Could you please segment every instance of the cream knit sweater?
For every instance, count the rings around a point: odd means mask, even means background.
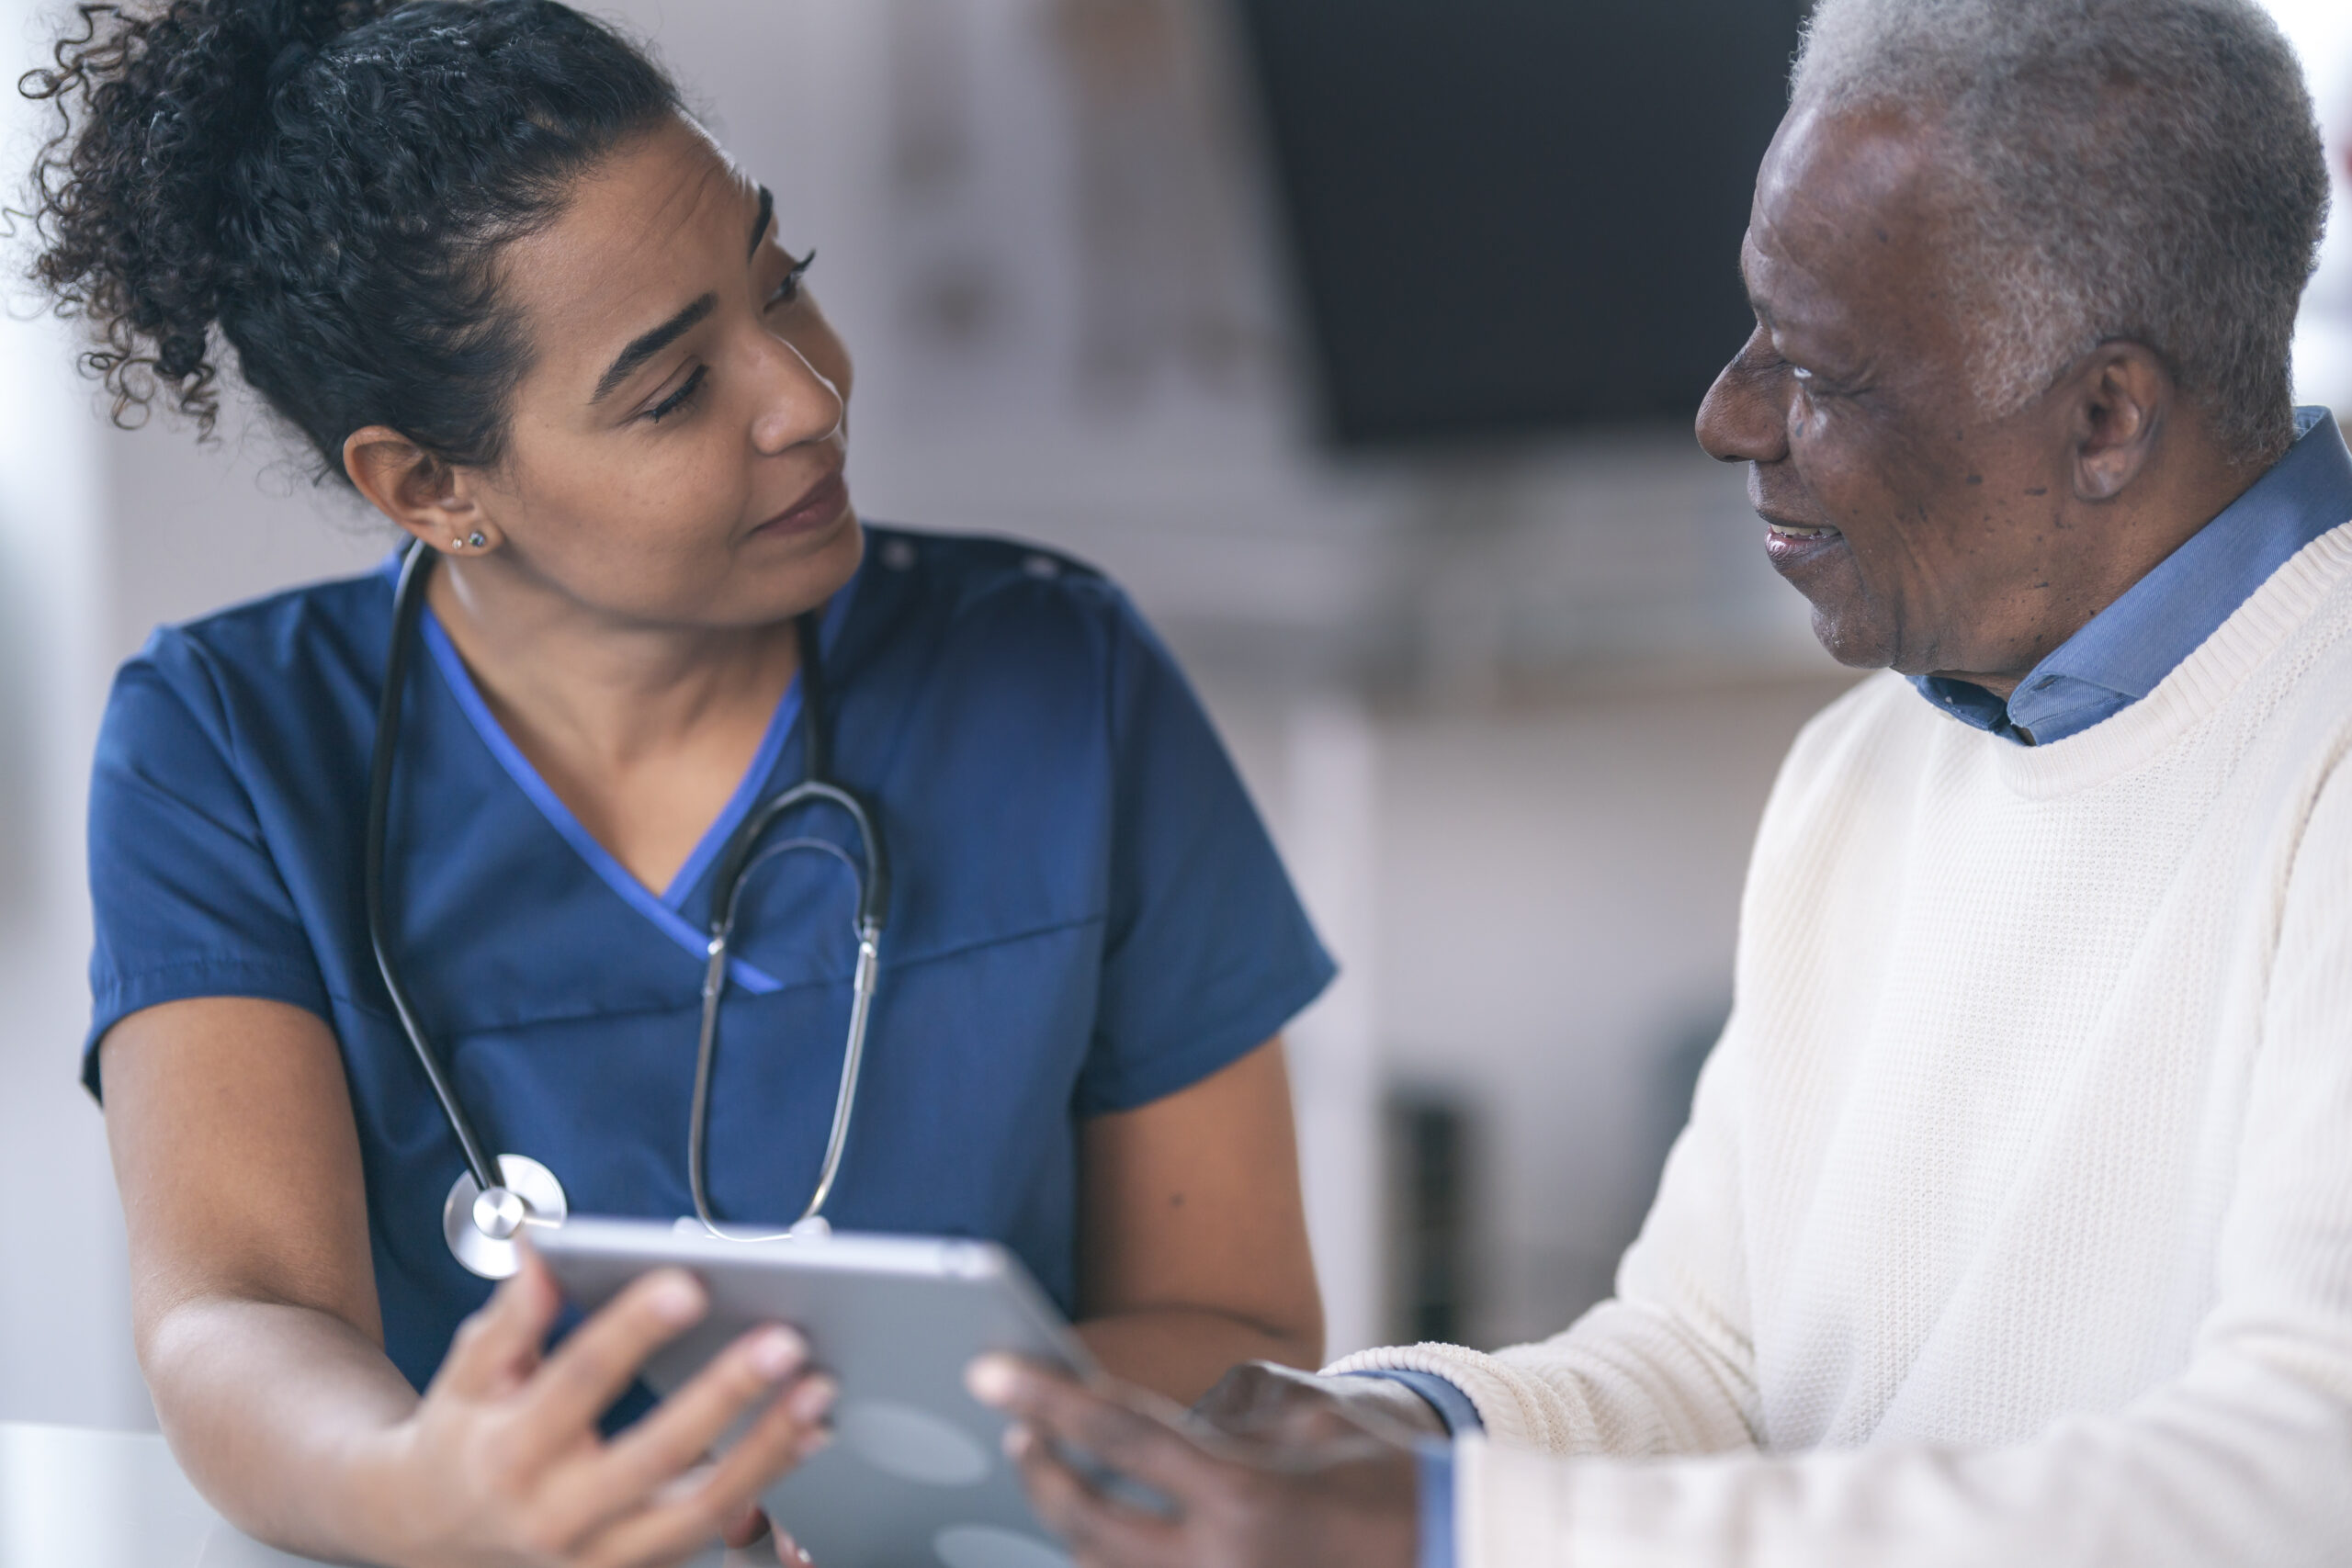
[[[1456,1448],[1456,1557],[1461,1568],[1902,1564],[1902,1568],[2352,1564],[2352,524],[2307,546],[2146,699],[2072,739],[2029,750],[1952,722],[1893,675],[1871,679],[1815,719],[1795,745],[1763,818],[1743,909],[1735,1010],[1613,1298],[1553,1340],[1489,1355],[1434,1345],[1368,1352],[1333,1369],[1413,1368],[1447,1376],[1476,1400],[1488,1432]]]

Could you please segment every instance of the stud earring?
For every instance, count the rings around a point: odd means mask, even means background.
[[[472,547],[479,549],[486,547],[488,541],[485,535],[479,529],[470,534],[468,542]]]

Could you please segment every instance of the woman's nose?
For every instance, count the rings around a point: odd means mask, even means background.
[[[1695,424],[1699,444],[1712,457],[1724,462],[1775,462],[1786,456],[1787,433],[1785,412],[1767,367],[1771,348],[1759,324],[1739,352],[1719,374],[1702,401]]]
[[[752,434],[755,445],[761,453],[773,456],[800,445],[826,440],[841,428],[845,411],[842,392],[786,340],[770,336],[763,346],[759,405],[756,411]]]

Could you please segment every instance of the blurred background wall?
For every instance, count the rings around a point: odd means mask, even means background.
[[[601,7],[657,44],[732,151],[776,191],[786,243],[820,249],[811,283],[860,360],[852,480],[868,517],[1023,535],[1090,558],[1119,576],[1169,636],[1199,683],[1347,973],[1294,1033],[1309,1204],[1337,1351],[1420,1333],[1494,1344],[1550,1331],[1605,1292],[1726,1005],[1738,886],[1756,816],[1794,730],[1849,681],[1812,644],[1801,603],[1766,568],[1737,472],[1707,462],[1688,433],[1695,389],[1634,390],[1603,352],[1558,352],[1575,397],[1504,396],[1453,430],[1394,393],[1434,386],[1448,344],[1544,259],[1445,244],[1428,177],[1390,157],[1339,178],[1313,128],[1378,101],[1379,72],[1300,86],[1322,0],[631,0]],[[19,293],[0,331],[0,1417],[128,1427],[151,1420],[128,1352],[121,1234],[97,1114],[74,1083],[89,925],[79,861],[83,778],[109,671],[158,623],[379,558],[390,542],[242,410],[209,449],[170,423],[116,432],[70,370],[71,339]],[[1660,224],[1703,205],[1723,248],[1697,264],[1728,288],[1752,147],[1700,144],[1640,194]],[[2328,102],[2341,198],[2352,180],[2352,32],[2336,0],[2278,0]],[[2338,234],[2298,348],[2307,392],[2352,409],[2352,262]],[[1598,175],[1552,201],[1499,190],[1500,237],[1564,233],[1561,264],[1632,232]],[[1527,334],[1634,310],[1589,286],[1526,293]],[[1612,166],[1621,151],[1537,118],[1520,135],[1572,173]],[[38,55],[58,6],[0,0],[9,76]],[[1415,14],[1511,19],[1511,4],[1351,0],[1408,29]],[[10,107],[5,171],[24,169],[37,119]],[[1710,363],[1736,347],[1737,321],[1684,333]],[[1426,200],[1397,203],[1393,234],[1364,219],[1415,177]],[[1616,1],[1618,22],[1701,0]],[[1686,88],[1723,60],[1659,62]],[[1783,62],[1752,42],[1747,88]],[[1760,39],[1795,16],[1757,0]]]

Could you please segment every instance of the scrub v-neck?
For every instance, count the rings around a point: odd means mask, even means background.
[[[663,892],[657,893],[627,868],[585,827],[509,736],[487,703],[429,604],[423,612],[422,631],[428,651],[468,721],[514,784],[593,873],[632,908],[685,951],[699,959],[707,952],[709,938],[680,913],[693,891],[739,826],[764,795],[803,708],[803,677],[797,671],[779,701],[760,744],[736,788]],[[729,960],[729,977],[761,995],[781,989],[780,980],[738,956]],[[818,635],[820,649],[831,647],[855,584],[854,578],[827,604]]]

